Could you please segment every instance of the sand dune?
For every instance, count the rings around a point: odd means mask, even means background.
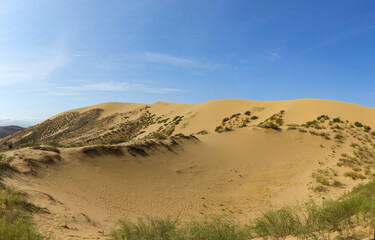
[[[5,152],[6,157],[12,158],[13,171],[5,181],[29,193],[35,203],[47,208],[51,213],[47,215],[36,215],[39,229],[43,232],[55,234],[58,239],[104,237],[98,231],[109,232],[119,219],[135,220],[141,216],[178,217],[183,221],[219,215],[228,216],[244,223],[259,215],[262,210],[314,199],[321,202],[322,197],[335,197],[359,183],[370,180],[366,166],[372,171],[372,165],[362,165],[358,172],[366,177],[358,180],[343,176],[355,166],[344,165],[342,154],[352,155],[356,151],[367,151],[374,154],[372,130],[355,126],[355,121],[367,126],[375,126],[375,109],[336,101],[306,99],[287,101],[255,101],[233,99],[212,101],[201,104],[175,104],[160,102],[152,104],[106,103],[65,112],[49,119],[40,125],[22,131],[6,138],[2,141],[19,145],[30,141],[44,143],[56,141],[62,144],[81,144],[86,146],[52,149],[45,147],[22,148]],[[129,126],[136,130],[126,141],[110,145],[105,141],[122,136],[128,136]],[[155,133],[172,136],[179,133],[186,135],[194,134],[198,138],[177,136],[164,140],[160,139],[152,140]],[[319,173],[330,182],[339,181],[343,186],[323,185],[318,178]],[[328,115],[330,119],[320,120],[310,126],[301,125],[322,115]],[[91,111],[98,111],[93,115],[86,115]],[[362,150],[352,144],[357,143]]]

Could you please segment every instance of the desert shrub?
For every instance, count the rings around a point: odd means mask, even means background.
[[[255,120],[259,118],[257,116],[253,116],[252,115],[251,120]]]
[[[222,126],[218,126],[215,128],[215,132],[221,132],[223,128]]]
[[[318,124],[317,120],[312,120],[314,121],[309,121],[304,124],[302,124],[302,126],[308,128]]]
[[[339,133],[338,133],[333,137],[337,140],[343,140],[345,138],[343,134]]]
[[[359,122],[355,122],[354,125],[357,127],[363,127],[363,124]]]
[[[372,131],[370,134],[373,136],[375,136],[375,131]]]
[[[272,122],[267,122],[261,125],[260,126],[260,127],[267,128],[271,129],[278,130],[278,131],[282,129],[279,127],[280,126]]]
[[[178,136],[182,137],[186,136],[182,133],[178,133],[173,136]]]
[[[343,183],[337,180],[334,180],[332,184],[333,187],[342,187],[345,185]]]
[[[239,127],[240,128],[247,127],[247,125],[244,121]]]
[[[166,132],[165,130],[165,134],[168,136],[171,136],[175,129],[176,128],[173,127],[169,128]]]
[[[44,144],[46,145],[57,148],[60,147],[64,147],[64,145],[62,145],[57,142],[51,141],[53,142],[48,142]]]
[[[349,177],[350,177],[354,180],[361,179],[366,179],[366,177],[364,175],[353,171],[354,172],[348,172],[344,173],[344,176]]]
[[[322,116],[318,116],[317,119],[319,121],[324,120],[322,121],[326,120],[330,120],[329,119],[328,115],[320,115]]]
[[[239,114],[241,113],[236,113],[238,114],[234,114],[230,117],[231,119],[236,117],[241,115]]]
[[[117,144],[126,142],[126,139],[122,138],[113,138],[115,139],[111,139],[107,142],[110,144]]]
[[[225,132],[229,131],[233,131],[233,129],[229,127],[226,127],[221,131]]]
[[[167,139],[167,136],[159,132],[153,132],[150,137],[154,139],[158,139],[161,140]]]
[[[282,118],[278,118],[274,121],[279,125],[282,126],[284,121],[283,120]]]
[[[327,192],[328,190],[328,188],[324,186],[318,185],[320,186],[318,186],[314,188],[314,192]]]
[[[197,135],[204,135],[208,134],[208,131],[206,130],[202,130],[198,132],[197,131]]]
[[[334,125],[336,126],[332,126],[331,129],[335,129],[342,130],[344,129],[339,125]]]
[[[324,176],[318,176],[317,178],[316,176],[316,181],[321,184],[326,186],[330,186],[331,185],[328,179],[323,177]]]
[[[227,117],[222,120],[223,123],[228,121],[230,119]]]
[[[370,132],[371,128],[372,127],[366,126],[364,126],[364,131],[366,132]]]
[[[246,111],[244,114],[248,116],[252,115],[251,114],[251,112],[250,111]]]
[[[331,120],[333,121],[331,122],[336,123],[342,123],[343,121],[338,117]]]

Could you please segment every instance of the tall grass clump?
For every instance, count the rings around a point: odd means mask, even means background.
[[[269,237],[273,239],[280,238],[284,238],[287,236],[295,234],[298,232],[302,225],[301,219],[298,214],[298,210],[290,208],[282,208],[278,210],[271,210],[266,212],[260,217],[256,219],[251,229],[259,237],[265,238]]]
[[[145,219],[140,219],[135,223],[124,221],[120,222],[120,228],[111,232],[110,237],[115,240],[147,240],[151,239],[160,240],[242,240],[249,239],[249,232],[245,227],[241,227],[233,222],[217,218],[209,220],[195,221],[181,225],[177,220],[173,220],[169,218],[163,219],[151,218],[149,217]]]
[[[144,219],[139,219],[137,223],[127,222],[129,221],[120,221],[120,228],[114,231],[110,235],[110,237],[115,240],[143,240],[152,239],[165,240],[170,239],[175,233],[177,226],[177,221],[169,219],[170,218],[164,219],[149,218]]]
[[[32,204],[27,201],[26,195],[11,188],[5,186],[2,181],[1,174],[5,171],[11,168],[8,163],[4,160],[2,155],[0,155],[0,240],[11,240],[15,239],[20,240],[38,240],[45,239],[37,231],[32,221],[31,217],[30,212],[35,212],[41,209]]]
[[[325,200],[321,206],[311,201],[307,203],[301,208],[284,208],[277,210],[268,211],[262,216],[256,219],[252,227],[252,229],[258,237],[269,238],[274,239],[283,238],[290,235],[300,238],[313,238],[317,239],[326,233],[335,232],[341,233],[347,230],[347,228],[353,228],[358,225],[365,223],[369,223],[373,225],[375,222],[375,180],[365,185],[360,185],[337,200]]]
[[[337,239],[356,239],[354,230],[356,226],[375,226],[375,180],[365,185],[360,185],[356,187],[350,192],[343,195],[338,200],[326,200],[321,204],[310,201],[302,205],[293,207],[284,207],[279,209],[267,211],[257,218],[249,225],[241,225],[229,220],[218,218],[214,218],[209,220],[195,221],[184,223],[169,218],[165,219],[146,218],[135,223],[127,222],[120,222],[119,229],[112,231],[110,235],[111,239],[118,240],[144,240],[148,239],[167,240],[241,240],[258,238],[267,239],[284,239],[289,236],[293,236],[299,239],[332,239],[326,237],[333,233],[342,237]]]
[[[30,215],[30,211],[36,211],[38,208],[31,204],[26,201],[26,197],[22,194],[10,188],[8,188],[2,185],[0,191],[0,240],[16,239],[23,240],[38,240],[44,239],[37,231],[33,223]]]

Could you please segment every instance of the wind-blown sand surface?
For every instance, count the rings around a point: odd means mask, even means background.
[[[39,149],[25,148],[6,152],[7,156],[14,158],[13,165],[22,173],[15,173],[5,179],[7,183],[29,193],[33,202],[49,210],[51,214],[39,214],[35,216],[39,229],[45,233],[51,233],[58,239],[104,238],[101,232],[108,233],[120,219],[135,221],[139,217],[147,216],[166,217],[177,217],[183,221],[219,215],[228,216],[242,223],[247,223],[266,209],[302,202],[312,199],[319,201],[324,197],[335,197],[359,183],[343,176],[347,169],[338,167],[337,163],[342,153],[352,153],[351,142],[361,142],[347,129],[340,130],[345,136],[345,141],[336,141],[331,133],[331,139],[296,130],[288,130],[287,124],[302,124],[326,113],[330,118],[340,117],[345,125],[357,121],[370,126],[375,126],[375,109],[336,101],[305,99],[289,101],[268,102],[241,100],[218,100],[197,105],[189,104],[174,104],[159,102],[149,106],[147,110],[161,120],[183,115],[182,121],[175,125],[173,133],[194,134],[205,129],[208,135],[196,135],[199,139],[176,137],[175,142],[169,140],[153,141],[153,147],[147,147],[147,140],[141,139],[158,129],[166,123],[155,123],[147,126],[129,142],[117,145],[122,151],[105,151],[94,146],[94,151],[87,151],[87,147],[59,148],[60,154]],[[136,118],[144,111],[146,104],[112,103],[106,103],[62,113],[49,119],[51,121],[70,112],[84,113],[97,108],[103,109],[98,120],[121,113],[128,114],[126,120],[118,116],[107,123],[109,129]],[[345,188],[332,188],[326,193],[317,193],[311,190],[316,184],[312,176],[312,172],[322,168],[333,168],[338,174],[337,178],[345,184]],[[259,127],[257,125],[283,110],[283,122],[280,131]],[[233,131],[218,133],[214,129],[222,123],[222,119],[238,113],[242,114],[227,121],[232,124]],[[259,119],[252,120],[244,127],[239,127],[247,109]],[[48,156],[60,156],[42,164],[32,164],[24,159],[31,158],[39,163]],[[31,133],[25,132],[5,139],[7,141],[21,139]],[[71,143],[80,139],[75,136],[61,142]],[[138,143],[136,150],[128,147]]]

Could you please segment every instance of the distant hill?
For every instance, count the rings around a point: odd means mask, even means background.
[[[23,129],[25,128],[18,126],[11,125],[13,126],[5,126],[1,127],[0,125],[0,138],[3,138],[10,135]]]

